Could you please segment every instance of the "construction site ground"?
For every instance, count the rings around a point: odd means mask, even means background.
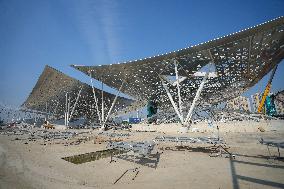
[[[276,147],[269,147],[269,152],[266,145],[260,144],[260,138],[272,140],[284,140],[284,121],[263,121],[254,123],[254,129],[249,129],[251,122],[240,121],[233,123],[222,123],[220,130],[220,135],[225,141],[229,151],[235,157],[224,154],[220,157],[211,157],[212,154],[210,150],[211,145],[170,143],[159,143],[155,148],[150,157],[136,157],[135,153],[129,152],[118,157],[109,157],[80,164],[74,164],[62,159],[64,157],[102,150],[106,148],[108,137],[103,135],[98,135],[99,130],[89,130],[82,136],[78,136],[68,140],[61,139],[48,141],[39,139],[30,141],[22,139],[14,135],[0,135],[0,189],[15,188],[28,189],[33,188],[37,189],[42,188],[72,188],[77,189],[82,188],[134,188],[138,189],[151,188],[161,188],[165,189],[180,188],[236,189],[241,188],[284,188],[284,159],[276,158],[279,154]],[[130,135],[110,139],[120,141],[150,141],[159,136],[179,136],[202,137],[217,135],[217,130],[212,129],[194,130],[200,132],[191,132],[184,134],[180,134],[171,130],[171,132],[164,131],[133,131],[112,131],[118,133],[129,133]],[[280,148],[280,155],[284,158],[284,150]],[[248,130],[239,130],[240,127],[246,127]],[[148,127],[155,128],[155,124]],[[193,127],[202,127],[197,124]],[[228,130],[225,126],[233,128]],[[80,140],[80,143],[73,142]]]

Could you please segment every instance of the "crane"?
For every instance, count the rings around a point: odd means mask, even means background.
[[[262,96],[262,98],[258,107],[258,113],[261,113],[263,107],[267,96],[269,93],[271,88],[271,84],[277,68],[277,64],[273,69],[267,85],[266,86],[266,87]]]

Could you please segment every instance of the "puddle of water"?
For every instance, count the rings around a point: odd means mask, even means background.
[[[104,158],[110,157],[110,156],[124,153],[126,152],[121,150],[115,149],[106,149],[108,150],[104,150],[93,152],[82,154],[66,157],[61,158],[69,162],[76,164],[80,164],[92,161],[98,160]]]

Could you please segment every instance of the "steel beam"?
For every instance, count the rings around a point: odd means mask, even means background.
[[[53,113],[53,115],[54,117],[57,110],[59,103],[59,101],[58,101]]]
[[[103,82],[101,82],[102,86],[101,93],[101,97],[102,101],[101,106],[101,110],[102,114],[101,119],[101,123],[105,122],[104,121],[104,97],[103,86]]]
[[[193,110],[195,106],[197,101],[199,98],[205,83],[206,83],[207,77],[208,79],[209,72],[207,72],[205,76],[204,76],[202,81],[197,91],[192,103],[186,118],[184,124],[187,124],[190,119],[191,119]]]
[[[64,115],[65,121],[65,126],[67,126],[67,118],[68,104],[68,93],[66,93],[65,96],[66,100],[65,105],[65,117]]]
[[[97,113],[100,123],[102,123],[102,122],[99,109],[98,104],[98,99],[96,97],[95,90],[93,84],[91,72],[90,73],[91,85],[94,98],[96,105],[96,109]]]
[[[69,115],[70,109],[70,102],[71,104],[70,100],[70,96],[68,99],[67,112],[67,118],[66,123],[67,121],[67,127],[69,123],[69,117],[70,113]]]
[[[75,109],[79,99],[81,92],[83,88],[83,86],[81,86],[81,88],[78,93],[75,103],[70,114],[70,116],[68,120],[68,125],[70,121],[71,120]]]
[[[176,77],[177,90],[179,103],[179,111],[182,118],[183,119],[182,107],[182,103],[180,91],[179,79],[178,72],[177,62],[174,58],[175,71]]]
[[[124,84],[124,81],[123,81],[119,89],[119,90],[116,95],[113,102],[112,103],[112,104],[109,110],[105,120],[104,121],[101,127],[101,129],[104,129],[105,125],[105,123],[106,123],[113,108],[117,100],[118,95],[119,95]]]
[[[177,106],[176,105],[172,97],[172,95],[171,95],[167,86],[164,82],[164,81],[160,75],[159,77],[162,83],[163,88],[165,89],[168,96],[173,107],[181,122],[182,125],[183,123],[183,117],[181,116]]]

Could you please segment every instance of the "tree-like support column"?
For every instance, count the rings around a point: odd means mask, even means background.
[[[178,94],[179,106],[179,112],[182,118],[183,121],[182,105],[182,103],[180,91],[179,79],[178,72],[177,62],[178,61],[174,60],[175,70],[176,77],[177,89]]]
[[[116,95],[114,99],[110,108],[106,117],[102,123],[103,123],[101,127],[102,130],[105,129],[105,125],[113,108],[115,104],[119,94],[120,94],[121,91],[124,84],[124,81],[123,81],[119,89],[119,90]]]
[[[96,104],[94,105],[96,105],[96,109],[97,113],[100,123],[102,123],[102,122],[99,109],[98,104],[98,100],[96,96],[95,89],[94,89],[92,77],[91,72],[90,73],[91,85],[94,98]]]
[[[67,111],[68,97],[68,93],[66,93],[65,96],[66,100],[65,105],[65,117],[64,115],[65,121],[65,126],[67,126],[67,113],[68,109]]]
[[[79,91],[74,105],[70,114],[70,118],[68,115],[68,122],[67,122],[69,126],[69,123],[72,118],[72,116],[74,112],[79,99],[81,92],[83,88],[83,86],[82,86]]]
[[[69,123],[69,119],[70,105],[70,96],[68,99],[68,91],[66,94],[66,102],[65,109],[66,107],[65,111],[66,109],[65,114],[65,124],[67,127]]]
[[[174,101],[171,94],[170,94],[169,90],[162,77],[160,76],[159,76],[162,83],[162,85],[166,91],[167,94],[173,107],[174,107],[174,109],[179,118],[181,122],[182,125],[183,123],[183,118],[180,113],[179,110]]]
[[[101,109],[102,114],[101,117],[101,123],[104,123],[104,97],[103,86],[103,82],[101,82],[102,86],[101,93],[101,100],[102,98]]]
[[[187,124],[191,118],[192,117],[192,113],[197,101],[199,98],[205,83],[206,83],[209,73],[210,72],[206,72],[205,76],[204,76],[202,81],[197,91],[192,103],[186,118],[184,124]]]

